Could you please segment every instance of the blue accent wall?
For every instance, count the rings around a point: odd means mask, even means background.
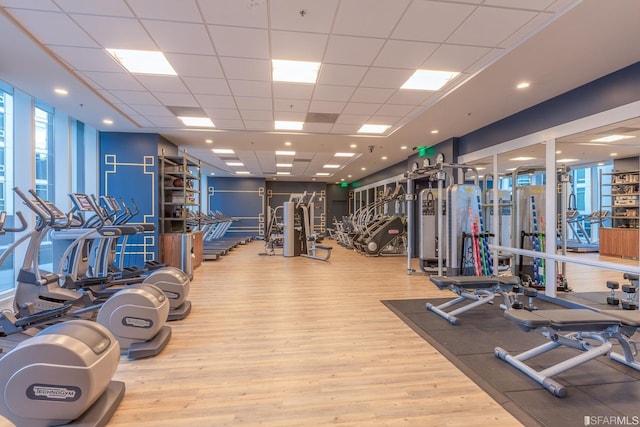
[[[470,133],[460,138],[458,146],[459,155],[463,155],[507,141],[555,126],[640,100],[640,62],[634,64],[532,107]],[[508,102],[507,99],[500,102]]]
[[[265,180],[261,178],[220,178],[208,176],[207,181],[207,190],[208,204],[210,211],[219,211],[225,215],[237,219],[226,233],[242,236],[259,236],[264,229],[265,215],[264,211],[265,203]]]
[[[158,225],[158,170],[157,159],[159,142],[167,143],[165,139],[155,134],[107,132],[101,132],[99,138],[100,191],[101,195],[108,195],[124,199],[127,204],[131,204],[131,199],[134,199],[140,211],[130,222],[135,223],[152,223],[157,227],[155,232],[137,236],[129,236],[125,259],[125,265],[143,265],[146,260],[157,259]]]

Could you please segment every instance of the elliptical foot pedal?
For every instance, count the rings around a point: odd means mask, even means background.
[[[178,307],[174,308],[170,310],[168,316],[167,321],[177,321],[182,320],[188,316],[191,312],[192,304],[190,300],[186,300]]]
[[[107,425],[109,421],[113,416],[121,401],[125,393],[125,383],[120,381],[111,381],[101,396],[96,401],[83,415],[67,425],[77,427],[102,427]]]
[[[137,342],[130,345],[126,353],[129,360],[135,360],[155,356],[162,352],[170,340],[172,331],[170,327],[165,325],[160,330],[151,340],[143,342]]]

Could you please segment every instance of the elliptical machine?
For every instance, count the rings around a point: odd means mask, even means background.
[[[84,290],[73,290],[60,287],[59,282],[60,276],[40,269],[38,265],[39,248],[49,231],[68,227],[71,215],[68,216],[51,203],[43,200],[33,190],[29,190],[33,200],[16,187],[14,191],[38,217],[34,230],[14,242],[0,258],[0,264],[5,261],[9,253],[25,241],[29,241],[23,265],[19,272],[14,301],[15,321],[41,312],[71,305],[71,309],[65,313],[65,317],[94,320],[108,328],[130,360],[154,356],[160,353],[171,339],[171,328],[165,325],[169,309],[168,299],[160,289],[150,284],[140,284],[129,286],[106,298],[98,298]]]
[[[106,425],[121,401],[125,391],[124,383],[112,380],[120,359],[120,347],[118,342],[104,326],[87,320],[73,320],[51,326],[32,337],[28,336],[14,348],[0,358],[0,426],[5,419],[18,426],[82,425],[87,426]],[[72,308],[70,304],[49,312],[43,311],[28,318],[22,318],[16,323],[12,314],[5,312],[0,313],[0,334],[10,334],[49,322],[56,322]],[[13,228],[5,227],[6,211],[0,213],[0,233],[25,231],[28,225],[20,212],[15,212],[22,225]]]
[[[69,195],[76,209],[84,215],[93,213],[91,218],[83,219],[80,228],[68,229],[55,233],[53,239],[71,241],[60,258],[60,269],[58,273],[74,281],[85,277],[99,281],[108,278],[116,279],[106,285],[128,285],[141,283],[153,285],[161,289],[169,301],[170,308],[167,320],[171,321],[184,319],[190,313],[192,305],[187,299],[190,289],[190,280],[182,270],[174,267],[156,265],[151,271],[139,270],[125,274],[126,270],[115,266],[118,241],[122,236],[120,256],[121,267],[128,236],[152,230],[153,224],[137,225],[129,225],[122,221],[107,217],[94,199],[86,194],[74,193]],[[119,210],[116,199],[106,198],[115,215]],[[115,230],[104,235],[101,230]]]

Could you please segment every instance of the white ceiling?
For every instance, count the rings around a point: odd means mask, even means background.
[[[295,150],[291,180],[311,180],[318,171],[332,173],[321,181],[355,180],[407,158],[415,145],[431,145],[469,132],[640,60],[640,51],[634,42],[640,39],[640,2],[633,0],[336,0],[0,0],[0,78],[103,131],[157,132],[214,167],[217,175],[230,176],[237,170],[249,170],[253,176],[274,177],[277,163],[292,161],[275,155],[275,149]],[[106,53],[105,48],[162,50],[179,75],[175,77],[128,74]],[[315,85],[271,82],[270,59],[310,60],[323,63]],[[400,90],[400,86],[419,67],[461,72],[459,76],[438,92]],[[214,122],[217,129],[186,129],[168,107],[201,108]],[[306,123],[302,132],[273,132],[273,120],[305,120],[308,113],[337,113],[336,123]],[[214,147],[232,148],[245,167],[230,167],[210,150]],[[385,136],[364,136],[355,134],[363,123],[391,125]],[[524,79],[533,83],[526,91],[516,91],[515,84]],[[357,153],[351,160],[335,158],[334,153],[348,151]],[[63,86],[70,91],[64,99],[53,94],[53,88]],[[326,163],[340,164],[339,169],[323,169]],[[111,126],[101,123],[105,117],[115,121]]]

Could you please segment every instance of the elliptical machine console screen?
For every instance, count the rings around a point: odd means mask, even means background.
[[[70,195],[72,201],[78,210],[83,211],[93,211],[93,208],[91,204],[87,195],[85,194],[74,193]]]

